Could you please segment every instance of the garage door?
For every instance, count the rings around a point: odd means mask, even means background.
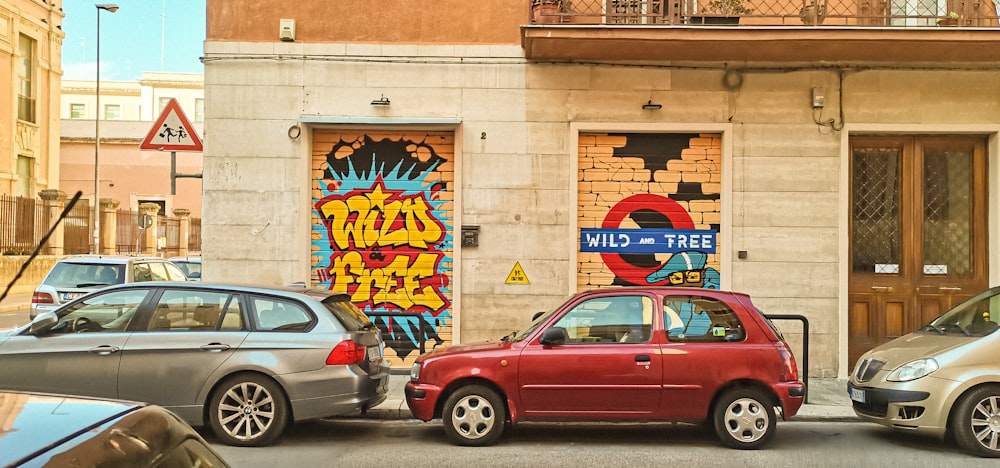
[[[584,133],[579,136],[578,160],[579,242],[578,289],[582,290],[611,285],[659,285],[710,288],[718,289],[720,281],[718,235],[721,217],[721,134],[627,133]]]
[[[393,367],[409,367],[418,354],[421,339],[428,350],[451,342],[453,245],[453,195],[454,135],[450,132],[390,132],[319,130],[314,132],[312,161],[312,233],[311,282],[313,286],[348,293],[355,304],[369,315],[382,331],[386,346],[386,357]]]

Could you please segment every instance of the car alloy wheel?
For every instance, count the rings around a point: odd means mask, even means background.
[[[979,456],[996,458],[1000,456],[1000,386],[990,385],[976,388],[960,397],[952,414],[951,428],[955,439],[962,448]]]
[[[719,398],[715,406],[713,415],[716,434],[724,445],[734,448],[743,449],[756,449],[765,444],[772,436],[776,428],[776,418],[771,399],[761,391],[754,389],[736,389],[727,392]]]
[[[288,414],[288,406],[283,393],[275,382],[263,376],[250,374],[234,376],[228,379],[218,387],[211,401],[210,414],[210,421],[214,433],[227,444],[237,446],[259,446],[268,444],[280,436],[287,424]]]
[[[493,444],[503,432],[506,412],[502,399],[496,392],[484,386],[478,385],[469,385],[457,389],[447,400],[444,407],[444,428],[447,435],[455,444],[467,446],[483,446]]]

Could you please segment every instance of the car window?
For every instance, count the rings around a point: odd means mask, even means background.
[[[187,280],[187,276],[185,274],[180,268],[173,264],[164,262],[160,265],[162,265],[166,271],[169,280],[174,281],[183,281]]]
[[[954,335],[982,337],[991,334],[1000,328],[1000,295],[993,291],[971,297],[934,319],[931,323],[924,327],[920,331]]]
[[[156,306],[147,326],[148,331],[215,331],[224,311],[229,322],[223,319],[221,328],[230,330],[243,328],[243,322],[238,303],[230,294],[212,291],[180,290],[169,289],[164,291],[157,302]]]
[[[150,270],[151,277],[153,281],[169,281],[170,279],[167,272],[165,267],[165,263],[161,262],[152,262],[148,263]]]
[[[323,305],[330,311],[331,311],[341,324],[349,331],[355,331],[360,330],[368,326],[371,322],[368,316],[366,315],[344,296],[331,296],[323,300]]]
[[[261,297],[254,297],[250,300],[253,304],[257,331],[305,331],[312,323],[312,316],[300,305],[291,301],[280,299]]]
[[[174,263],[184,272],[187,278],[192,279],[199,279],[201,276],[201,264],[199,263],[184,261],[175,261]]]
[[[133,277],[135,282],[141,282],[152,281],[152,274],[148,263],[135,263],[133,266]]]
[[[141,303],[149,293],[149,289],[131,289],[122,291],[115,291],[97,295],[71,305],[58,312],[59,319],[57,323],[52,329],[52,333],[110,332],[124,331],[128,326]]]
[[[78,288],[116,284],[124,283],[124,265],[66,262],[57,262],[42,283],[59,288],[63,287]]]
[[[634,296],[620,296],[593,298],[580,303],[560,318],[553,326],[565,328],[568,336],[567,343],[641,343],[649,341],[651,335],[653,308],[653,300],[645,296],[636,295]]]
[[[671,296],[664,299],[664,321],[669,341],[681,342],[691,341],[704,342],[723,342],[742,341],[745,337],[745,330],[737,315],[723,302],[713,298],[697,296]]]

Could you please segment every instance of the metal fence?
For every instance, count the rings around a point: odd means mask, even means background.
[[[54,221],[49,206],[41,199],[16,197],[0,194],[0,254],[11,255],[28,255],[35,249]],[[92,253],[94,228],[92,211],[87,200],[80,200],[70,211],[62,223],[64,253],[68,255]],[[139,223],[139,213],[128,209],[116,210],[115,222],[116,254],[138,256],[146,246]],[[180,219],[160,216],[158,220],[158,238],[162,244],[157,246],[159,254],[165,257],[178,255],[180,251]],[[188,252],[201,252],[201,218],[190,218],[188,241]]]
[[[0,253],[7,255],[21,255],[30,254],[37,245],[37,239],[41,238],[47,230],[49,223],[49,210],[39,201],[29,198],[16,197],[0,194]]]
[[[998,8],[993,2],[952,0],[933,2],[912,2],[881,0],[527,0],[531,9],[530,22],[536,24],[604,24],[689,25],[693,26],[727,24],[722,18],[734,18],[739,25],[830,26],[881,27],[932,27],[945,26],[998,28]]]

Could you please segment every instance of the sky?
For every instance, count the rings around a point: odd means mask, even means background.
[[[204,67],[199,58],[203,56],[203,44],[206,35],[205,30],[206,0],[101,0],[94,2],[83,0],[63,0],[62,5],[65,15],[63,26],[65,34],[62,53],[64,80],[96,80],[97,39],[97,4],[115,3],[120,7],[116,13],[100,10],[100,44],[101,80],[132,81],[141,78],[143,72],[173,72],[204,73]]]

